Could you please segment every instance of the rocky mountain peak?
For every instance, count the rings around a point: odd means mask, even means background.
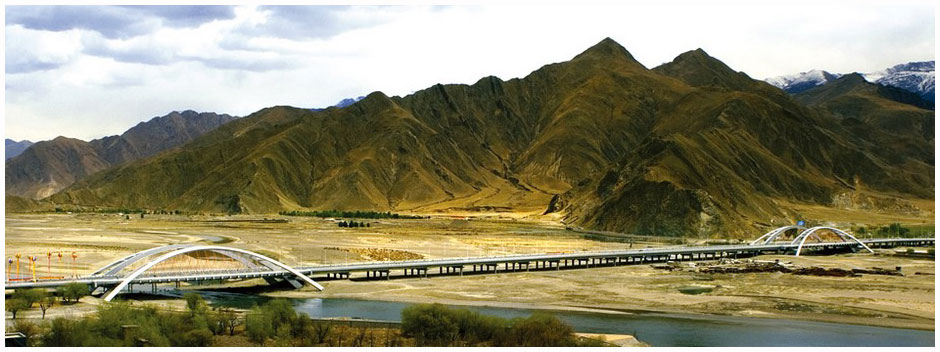
[[[636,64],[641,65],[624,47],[612,39],[607,37],[575,57],[573,61],[581,59],[618,60],[626,60]]]

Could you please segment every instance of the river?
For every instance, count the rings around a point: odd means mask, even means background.
[[[889,328],[847,324],[777,319],[707,315],[661,314],[611,314],[587,312],[547,311],[573,327],[575,331],[589,333],[630,334],[645,342],[657,347],[700,346],[740,346],[744,347],[765,346],[842,346],[851,347],[874,346],[934,346],[934,331]],[[400,313],[410,303],[335,298],[290,299],[296,310],[317,318],[344,317],[391,321],[400,321]],[[270,298],[252,295],[214,292],[201,292],[215,306],[225,306],[239,308],[249,308]],[[480,306],[452,306],[459,308],[466,308],[484,314],[507,318],[526,317],[536,311],[527,309]]]

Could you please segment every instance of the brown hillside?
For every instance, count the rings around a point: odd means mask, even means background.
[[[234,118],[230,116],[211,113],[197,113],[192,111],[176,112],[141,123],[119,136],[110,136],[88,142],[66,137],[59,137],[50,141],[37,142],[17,157],[7,160],[5,167],[6,173],[5,185],[6,193],[26,198],[41,199],[61,190],[78,180],[109,167],[153,155],[160,152],[186,143]]]
[[[560,195],[552,211],[560,211],[570,223],[585,227],[649,234],[681,235],[751,232],[756,223],[791,220],[795,215],[774,200],[831,206],[834,196],[852,189],[854,180],[865,184],[870,190],[923,198],[933,196],[933,166],[897,148],[880,148],[875,142],[889,133],[873,126],[851,132],[829,112],[807,108],[779,90],[739,74],[703,52],[680,55],[676,63],[648,71],[614,40],[606,39],[569,61],[546,66],[523,78],[505,81],[489,76],[472,85],[437,85],[405,97],[389,97],[377,92],[348,107],[313,111],[284,107],[269,108],[223,126],[181,148],[90,176],[51,198],[57,203],[211,211],[265,213],[294,209],[358,209],[412,211],[463,210],[545,210],[554,196]],[[924,140],[910,142],[919,148],[930,143]]]

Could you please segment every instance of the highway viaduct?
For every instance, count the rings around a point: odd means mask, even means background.
[[[390,279],[394,277],[426,277],[437,268],[437,275],[494,274],[524,270],[555,270],[681,261],[715,260],[721,258],[743,258],[766,254],[800,253],[806,251],[828,253],[842,251],[852,251],[903,246],[935,246],[935,238],[893,238],[860,240],[838,229],[826,228],[797,228],[800,232],[795,239],[781,242],[779,228],[748,244],[688,247],[684,246],[621,250],[434,259],[353,263],[291,267],[258,253],[231,247],[195,245],[170,245],[142,251],[117,260],[87,276],[54,280],[5,281],[5,289],[30,288],[52,288],[71,283],[81,283],[106,290],[105,300],[111,300],[131,286],[150,285],[155,292],[157,284],[175,283],[178,287],[181,282],[200,283],[261,278],[271,283],[285,281],[298,288],[306,284],[322,290],[322,286],[313,279],[350,279],[355,272],[365,279]],[[151,268],[174,258],[193,255],[219,260],[224,259],[240,263],[242,268],[154,272]],[[806,242],[810,238],[820,239],[818,230],[831,230],[843,241],[830,241]]]

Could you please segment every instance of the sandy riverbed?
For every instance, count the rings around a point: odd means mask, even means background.
[[[668,272],[645,265],[572,270],[506,273],[495,275],[475,275],[366,281],[324,281],[325,291],[300,290],[267,292],[272,296],[295,297],[336,297],[413,302],[428,302],[629,313],[647,311],[787,318],[934,330],[934,262],[929,260],[858,254],[829,256],[764,256],[756,259],[768,260],[779,259],[806,266],[814,265],[844,268],[903,267],[904,276],[820,277],[768,273],[708,275],[688,272]],[[7,214],[5,229],[5,253],[8,258],[16,254],[40,256],[37,275],[60,276],[88,273],[113,260],[147,248],[174,243],[206,243],[217,237],[227,240],[225,245],[267,253],[290,265],[334,263],[375,260],[367,256],[374,249],[389,249],[391,253],[407,252],[425,258],[637,248],[670,245],[666,242],[638,242],[634,244],[592,241],[552,223],[514,219],[369,220],[369,229],[340,229],[329,219],[291,218],[289,223],[212,222],[206,220],[247,219],[243,217],[132,216],[129,220],[116,214]],[[713,292],[696,295],[683,294],[677,289],[688,286],[713,286]],[[50,263],[45,260],[47,251],[66,253],[62,262],[54,255]],[[67,255],[72,252],[79,255],[73,265]],[[27,272],[24,259],[20,273]]]

